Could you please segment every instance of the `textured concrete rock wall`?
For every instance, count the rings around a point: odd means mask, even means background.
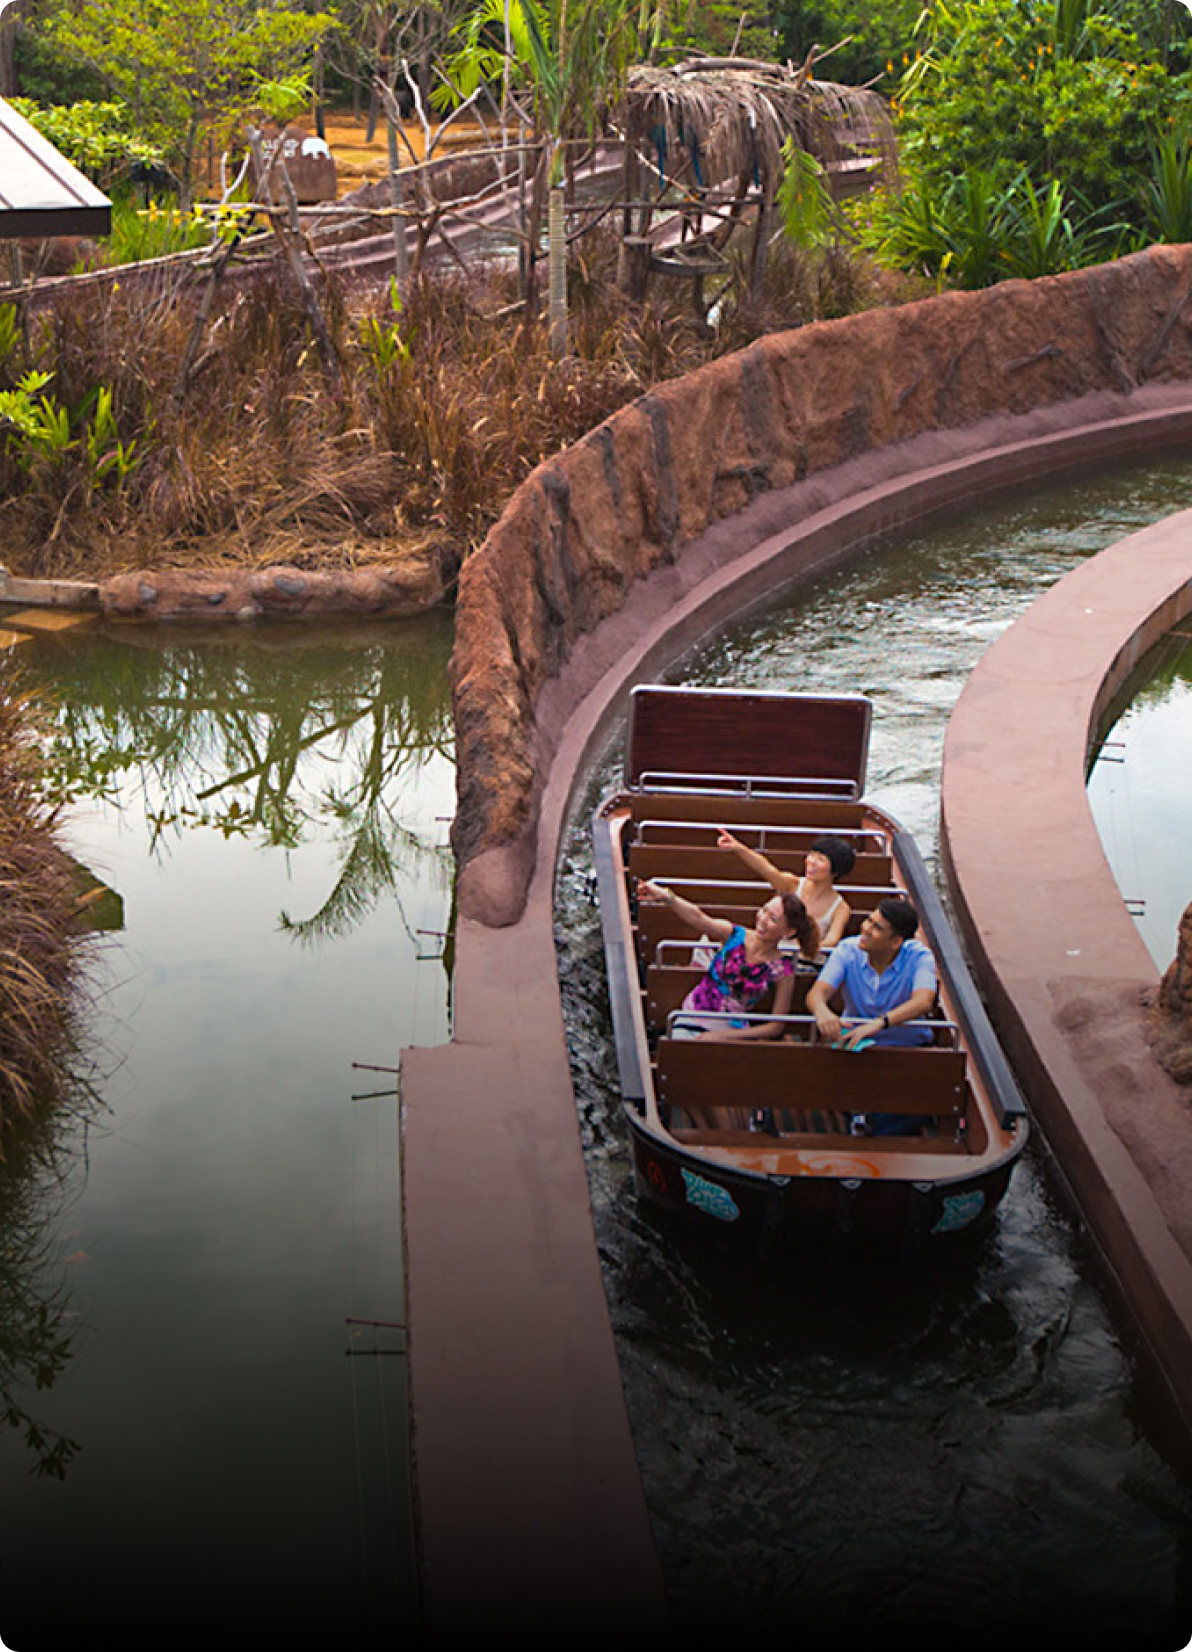
[[[461,908],[484,922],[516,921],[533,863],[539,774],[550,759],[534,726],[539,697],[580,638],[618,609],[638,577],[679,557],[686,544],[765,494],[860,456],[926,435],[1157,381],[1192,378],[1192,249],[1162,247],[1095,269],[863,314],[771,337],[646,395],[530,475],[461,577],[452,670],[459,759],[459,802],[453,842],[462,867]],[[468,881],[467,869],[483,853],[487,864],[485,879]]]

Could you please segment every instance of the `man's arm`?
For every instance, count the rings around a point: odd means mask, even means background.
[[[807,1011],[814,1017],[820,1038],[828,1042],[835,1042],[841,1037],[842,1023],[830,1006],[830,1001],[840,984],[843,972],[834,966],[839,962],[839,952],[834,952],[817,979],[808,990],[805,1002]]]
[[[909,1021],[920,1019],[928,1015],[935,1003],[936,990],[934,986],[917,989],[905,1000],[882,1016],[873,1018],[850,1026],[844,1038],[846,1048],[852,1048],[863,1039],[872,1038],[887,1028]]]

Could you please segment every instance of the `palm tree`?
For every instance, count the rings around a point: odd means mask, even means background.
[[[513,117],[531,157],[527,201],[523,207],[527,311],[532,313],[537,301],[536,265],[544,215],[548,215],[548,253],[551,348],[559,356],[567,348],[566,251],[564,203],[576,148],[595,139],[624,82],[638,44],[637,21],[620,0],[478,0],[459,30],[460,48],[449,63],[454,87],[465,97],[485,82],[502,87],[502,124],[507,134]],[[641,17],[653,18],[644,5]]]

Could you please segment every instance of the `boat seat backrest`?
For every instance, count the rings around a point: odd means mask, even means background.
[[[635,820],[671,820],[734,828],[749,825],[812,827],[824,833],[843,828],[861,828],[871,816],[867,805],[859,802],[798,798],[790,799],[720,795],[701,796],[695,793],[676,793],[641,791],[625,795]]]
[[[962,1117],[966,1107],[965,1057],[962,1051],[928,1046],[913,1048],[872,1047],[860,1052],[843,1051],[823,1044],[778,1041],[747,1044],[706,1039],[675,1040],[660,1038],[656,1051],[657,1096],[661,1107],[682,1108],[686,1113],[748,1108],[819,1110],[840,1113],[888,1112],[946,1119]]]
[[[629,867],[633,876],[644,879],[687,880],[722,880],[738,878],[750,881],[749,871],[732,850],[685,845],[637,843],[629,848]],[[889,854],[859,853],[853,868],[847,877],[838,880],[838,886],[847,894],[851,885],[891,885],[892,863]],[[781,871],[802,875],[805,869],[806,850],[767,850],[767,858]]]
[[[646,970],[646,1006],[647,1024],[652,1031],[665,1029],[667,1016],[680,1008],[686,996],[703,977],[705,970],[699,966],[654,964]],[[794,976],[794,985],[790,1013],[802,1013],[805,1007],[806,992],[817,977],[815,969],[799,969]],[[772,1007],[773,995],[771,990],[754,1006],[753,1013],[764,1013]]]
[[[693,885],[674,883],[676,892],[696,902],[708,915],[747,927],[753,925],[759,907],[771,893],[768,885]],[[642,901],[638,907],[637,940],[638,957],[643,965],[654,962],[658,943],[667,939],[693,939],[693,929],[680,919],[670,907],[660,902]],[[848,932],[856,933],[866,912],[874,909],[879,901],[892,893],[890,886],[849,888],[845,897],[852,909]]]

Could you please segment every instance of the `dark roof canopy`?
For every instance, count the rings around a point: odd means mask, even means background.
[[[0,98],[0,238],[29,237],[42,238],[63,235],[108,235],[111,229],[111,202],[8,103]]]

